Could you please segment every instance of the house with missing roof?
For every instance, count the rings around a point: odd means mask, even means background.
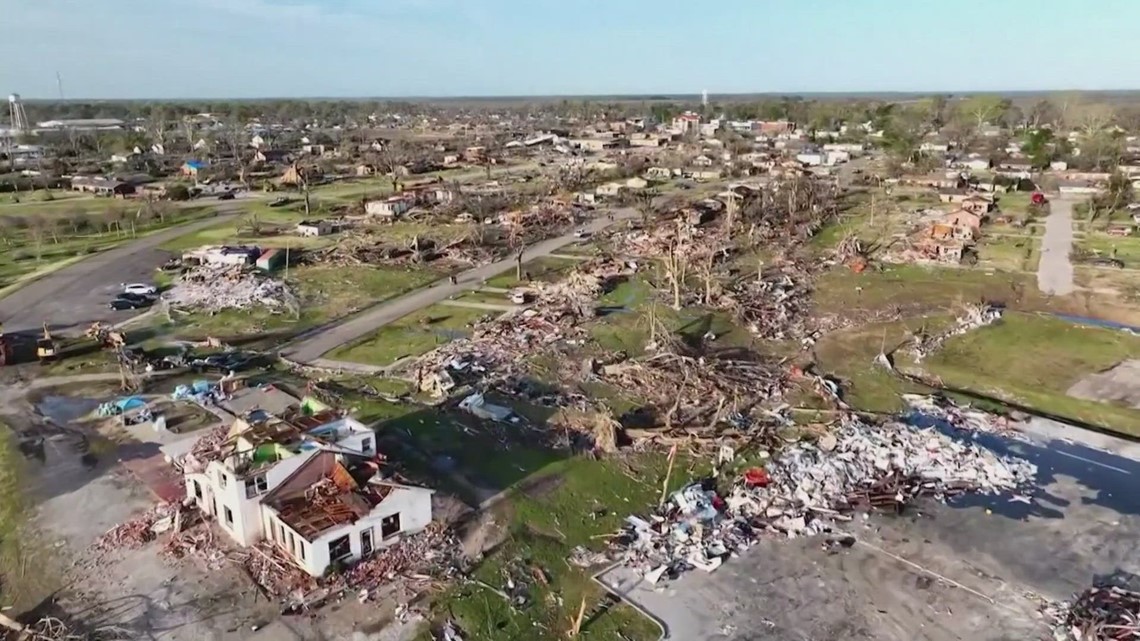
[[[257,408],[234,421],[221,445],[209,455],[188,454],[182,462],[187,494],[203,512],[216,518],[222,530],[240,545],[249,546],[264,540],[272,543],[312,576],[322,576],[333,564],[351,564],[431,524],[433,490],[394,482],[382,474],[373,431],[356,420],[324,407],[292,407],[278,416]]]

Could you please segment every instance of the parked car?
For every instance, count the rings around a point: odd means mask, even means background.
[[[153,302],[153,298],[149,296],[124,292],[116,296],[116,299],[121,299],[136,302],[140,304],[148,305]]]
[[[218,196],[218,200],[231,200],[235,199],[236,194],[232,191],[226,191],[222,193]]]
[[[225,372],[241,370],[253,360],[254,356],[238,352],[223,352],[225,353],[214,354],[200,358],[192,359],[189,364],[192,369],[196,372],[205,372],[210,371]]]
[[[290,198],[282,196],[275,199],[268,204],[269,207],[281,207],[291,202]]]
[[[155,286],[141,283],[130,283],[132,284],[122,283],[122,289],[123,293],[130,294],[148,296],[156,295],[158,290]]]
[[[109,308],[115,311],[136,310],[148,307],[152,304],[149,300],[145,301],[140,301],[136,299],[116,298],[109,303]]]

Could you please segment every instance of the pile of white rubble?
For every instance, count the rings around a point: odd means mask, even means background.
[[[215,312],[227,309],[250,309],[256,307],[264,307],[273,310],[291,310],[297,307],[296,297],[284,282],[249,268],[230,266],[200,266],[182,274],[170,289],[162,297],[173,307]]]

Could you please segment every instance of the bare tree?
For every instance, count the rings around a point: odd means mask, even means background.
[[[36,215],[27,219],[27,235],[34,249],[37,263],[42,259],[43,251],[43,246],[49,233],[49,227],[50,223],[48,217],[41,215]]]
[[[674,238],[670,245],[668,253],[663,262],[666,277],[670,285],[672,296],[672,309],[679,311],[682,307],[682,293],[688,269],[688,261],[685,255],[679,238]]]

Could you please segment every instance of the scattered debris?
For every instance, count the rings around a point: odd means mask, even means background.
[[[988,304],[969,305],[963,314],[957,317],[953,325],[944,331],[936,335],[919,334],[915,336],[911,351],[916,361],[920,362],[927,357],[939,350],[947,339],[996,323],[1001,318],[1004,311],[1002,307]]]
[[[122,549],[137,549],[156,539],[157,535],[170,529],[174,520],[182,509],[180,504],[162,503],[134,518],[116,526],[99,537],[93,544],[92,549],[101,552],[107,552]]]
[[[1053,638],[1059,641],[1112,641],[1130,639],[1140,639],[1140,592],[1113,585],[1097,585],[1089,588],[1074,597],[1072,602],[1050,603],[1043,606],[1043,613],[1053,626]]]
[[[1036,475],[1036,466],[1023,460],[1002,458],[966,439],[958,439],[936,428],[923,429],[899,420],[875,426],[849,415],[815,443],[802,442],[789,446],[763,469],[750,469],[726,496],[720,493],[712,480],[683,488],[647,520],[632,515],[617,542],[624,561],[637,566],[652,583],[695,567],[713,572],[730,555],[749,547],[765,532],[792,537],[831,533],[837,523],[848,520],[851,511],[871,509],[898,510],[919,496],[941,499],[968,492],[989,494],[1014,491],[1030,484]]]
[[[179,276],[171,288],[163,294],[163,299],[175,308],[186,308],[213,313],[226,309],[248,309],[259,306],[282,311],[294,311],[298,309],[298,302],[295,296],[284,282],[248,267],[242,266],[206,264],[189,269]]]

